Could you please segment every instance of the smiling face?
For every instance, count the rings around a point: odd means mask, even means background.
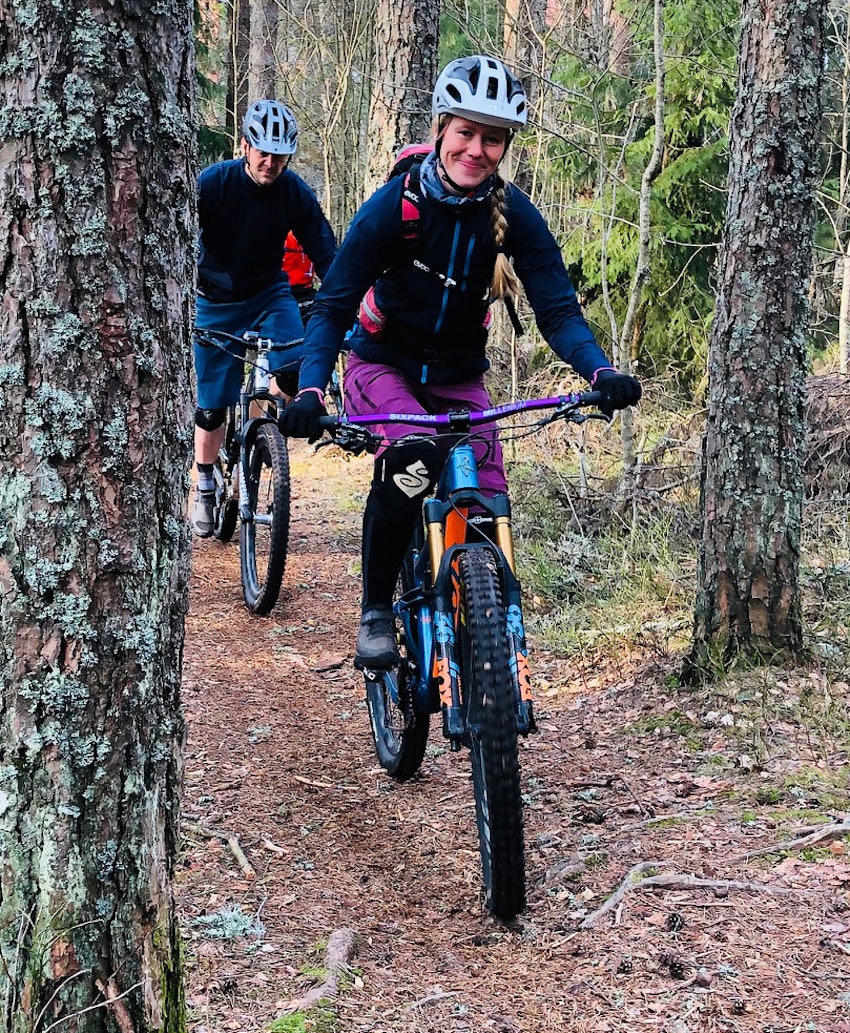
[[[500,127],[493,127],[456,116],[451,118],[440,139],[439,156],[445,172],[451,181],[447,186],[457,192],[470,192],[486,180],[497,168],[505,152],[507,144],[507,129]]]
[[[246,162],[246,173],[259,185],[263,186],[273,184],[287,166],[291,156],[271,154],[253,147],[243,138],[242,144]]]

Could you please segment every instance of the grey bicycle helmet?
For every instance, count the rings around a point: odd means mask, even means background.
[[[297,123],[294,115],[287,106],[276,100],[263,99],[255,102],[248,108],[243,123],[243,135],[249,144],[255,148],[276,155],[293,155],[297,148]]]
[[[515,131],[527,124],[527,100],[521,83],[499,59],[483,55],[453,59],[438,76],[433,95],[432,110],[434,115],[450,114],[460,116],[474,121]]]

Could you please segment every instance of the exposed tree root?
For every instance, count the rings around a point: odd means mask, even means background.
[[[349,968],[349,963],[356,949],[356,935],[352,929],[343,928],[334,930],[329,939],[326,954],[326,964],[327,976],[322,984],[312,988],[301,997],[290,1002],[285,1010],[289,1013],[308,1010],[323,1001],[330,1001],[339,994],[339,976]]]
[[[732,858],[731,862],[739,862],[770,854],[809,848],[818,844],[822,845],[844,837],[850,834],[850,819],[845,821],[828,824],[789,841],[745,853]]]
[[[655,861],[639,862],[631,868],[618,888],[605,902],[601,907],[584,918],[580,925],[582,929],[593,928],[598,920],[617,906],[629,891],[652,889],[686,890],[709,889],[719,893],[726,893],[731,891],[758,892],[776,895],[794,893],[793,889],[750,881],[715,879],[707,879],[676,873],[638,878],[641,873],[647,870],[664,867],[663,863]]]

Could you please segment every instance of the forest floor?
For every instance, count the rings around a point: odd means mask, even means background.
[[[602,1033],[606,1031],[729,1031],[850,1033],[850,866],[847,710],[850,688],[816,670],[754,673],[710,690],[678,686],[679,656],[630,652],[604,658],[553,655],[530,637],[539,732],[521,743],[529,904],[518,920],[505,926],[483,911],[468,755],[448,752],[435,725],[420,777],[399,786],[382,773],[373,753],[361,679],[351,663],[358,608],[360,516],[371,463],[298,444],[291,449],[295,495],[290,553],[283,596],[270,617],[252,617],[242,604],[237,543],[195,542],[184,666],[184,697],[188,730],[178,901],[186,948],[188,1027],[194,1033],[357,1033]],[[609,911],[596,913],[619,890]]]

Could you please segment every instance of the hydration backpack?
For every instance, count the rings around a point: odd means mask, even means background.
[[[426,156],[434,150],[430,144],[418,143],[405,145],[398,153],[387,177],[387,183],[401,174],[405,176],[401,202],[402,239],[406,253],[415,250],[418,241],[421,218],[421,191],[419,177],[419,167]],[[362,327],[376,340],[380,340],[387,317],[376,305],[373,286],[362,299],[357,317]],[[438,278],[448,288],[455,286],[455,281],[433,269],[418,257],[414,260],[417,268]],[[504,301],[511,321],[517,334],[521,336],[524,329],[518,317],[512,298],[508,297]],[[484,321],[485,328],[489,328],[493,318],[489,306]]]

